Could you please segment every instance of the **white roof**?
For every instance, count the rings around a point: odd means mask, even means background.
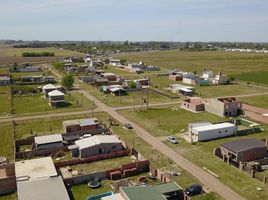
[[[105,77],[106,76],[115,76],[115,74],[114,73],[110,73],[109,72],[101,74]]]
[[[54,90],[50,92],[49,91],[48,96],[62,96],[65,94],[57,90]]]
[[[57,89],[58,87],[52,84],[48,84],[44,86],[43,85],[42,89]]]
[[[59,176],[57,177],[49,178],[37,180],[29,181],[23,181],[17,182],[18,195],[18,199],[21,200],[69,200],[69,197],[63,181],[61,177]]]
[[[75,141],[75,144],[81,149],[90,147],[102,144],[117,143],[122,143],[116,136],[112,135],[97,135],[90,137]]]
[[[60,134],[54,134],[52,135],[48,135],[35,137],[34,139],[36,144],[45,144],[58,142],[62,142],[63,140],[62,135]]]
[[[214,130],[226,128],[235,127],[235,125],[231,123],[226,122],[226,123],[213,124],[204,126],[195,127],[192,129],[199,132],[200,131],[205,131]]]
[[[37,179],[50,177],[57,176],[57,172],[55,168],[54,164],[51,157],[44,157],[42,158],[34,159],[21,161],[15,162],[15,170],[17,181],[22,180],[33,180]]]
[[[120,87],[116,87],[108,89],[112,92],[119,91],[117,90],[121,90],[125,91],[125,89],[123,89]]]
[[[182,85],[180,84],[170,84],[170,88],[171,87],[175,89],[194,89],[194,87]]]

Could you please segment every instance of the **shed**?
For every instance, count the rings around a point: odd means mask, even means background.
[[[34,138],[35,144],[35,148],[38,150],[53,148],[58,147],[62,147],[63,145],[63,139],[61,134],[55,134],[51,135],[39,136]]]
[[[51,106],[55,106],[56,107],[62,104],[63,102],[64,104],[64,93],[57,90],[54,90],[48,93],[49,101]]]

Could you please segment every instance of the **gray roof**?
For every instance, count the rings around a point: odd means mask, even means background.
[[[50,135],[38,136],[34,138],[35,142],[35,144],[45,144],[58,142],[62,142],[63,140],[62,135],[60,134],[52,134],[54,135]]]
[[[81,119],[80,122],[80,126],[85,126],[94,125],[98,124],[98,122],[97,124],[93,118],[88,118],[86,119]]]
[[[265,149],[266,145],[265,142],[261,140],[257,139],[244,139],[242,140],[237,140],[229,142],[228,142],[221,144],[221,147],[225,148],[235,153],[239,153],[239,152],[258,147],[264,147]]]
[[[68,200],[70,199],[62,179],[59,175],[58,177],[49,178],[30,181],[23,181],[17,182],[18,198],[20,200]]]

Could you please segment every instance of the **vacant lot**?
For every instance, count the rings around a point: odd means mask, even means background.
[[[65,95],[65,102],[69,105],[66,107],[56,108],[52,108],[49,104],[49,100],[45,98],[44,99],[43,94],[39,94],[31,96],[27,95],[28,96],[13,96],[12,99],[12,109],[14,114],[30,113],[39,112],[43,112],[52,111],[56,112],[74,109],[91,108],[92,106],[92,102],[91,102],[86,98],[85,98],[79,93],[75,91],[72,91]]]
[[[264,88],[260,88],[255,86],[247,85],[233,84],[229,84],[231,85],[222,85],[208,86],[204,86],[196,87],[195,86],[197,95],[202,97],[205,98],[217,97],[230,96],[248,95],[252,94],[268,92],[268,89]]]
[[[174,145],[164,140],[164,143],[197,165],[201,167],[205,167],[212,171],[220,176],[219,179],[249,200],[268,199],[268,188],[259,181],[251,177],[228,165],[221,160],[213,156],[213,149],[219,146],[221,143],[237,139],[246,138],[265,138],[268,134],[267,130],[268,126],[264,126],[265,130],[264,133],[241,137],[234,137],[216,140],[208,142],[199,143],[195,145],[191,145],[183,140],[179,138],[179,144]],[[187,127],[188,122],[199,121],[217,121],[222,119],[220,118],[210,116],[205,113],[197,114],[193,114],[187,111],[172,111],[168,109],[150,109],[149,111],[135,112],[121,111],[125,116],[141,125],[152,134],[158,136],[171,134],[180,135],[179,130]],[[256,187],[262,187],[264,191],[260,192],[256,192]],[[158,138],[162,140],[162,137]]]
[[[260,71],[262,72],[258,72],[244,73],[240,74],[234,77],[236,77],[236,79],[248,82],[250,82],[262,84],[268,85],[268,71]]]
[[[125,58],[129,61],[137,62],[141,60],[145,62],[146,64],[155,65],[165,68],[172,69],[177,68],[189,71],[195,71],[200,72],[205,69],[209,70],[213,70],[215,73],[221,71],[229,75],[234,74],[245,72],[258,71],[268,71],[267,64],[268,60],[268,56],[264,54],[232,52],[216,51],[191,52],[175,50],[171,50],[169,51],[160,51],[143,53],[127,54],[123,55],[122,58]]]
[[[252,105],[255,106],[268,109],[268,95],[260,95],[260,96],[244,97],[239,99],[242,100],[244,102]]]
[[[12,123],[1,123],[0,126],[1,131],[0,132],[0,156],[4,156],[8,158],[9,160],[13,160],[14,158],[13,152],[14,148],[13,132],[13,128]]]
[[[5,115],[10,113],[11,106],[10,91],[10,86],[0,86],[0,105],[1,103],[0,108],[0,115]]]

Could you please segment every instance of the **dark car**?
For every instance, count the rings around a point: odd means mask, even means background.
[[[133,129],[133,128],[131,124],[125,124],[125,127],[128,129]]]
[[[189,187],[185,189],[185,194],[189,196],[192,196],[200,194],[203,192],[202,188],[203,187],[197,184],[193,184],[195,185],[192,185]]]

